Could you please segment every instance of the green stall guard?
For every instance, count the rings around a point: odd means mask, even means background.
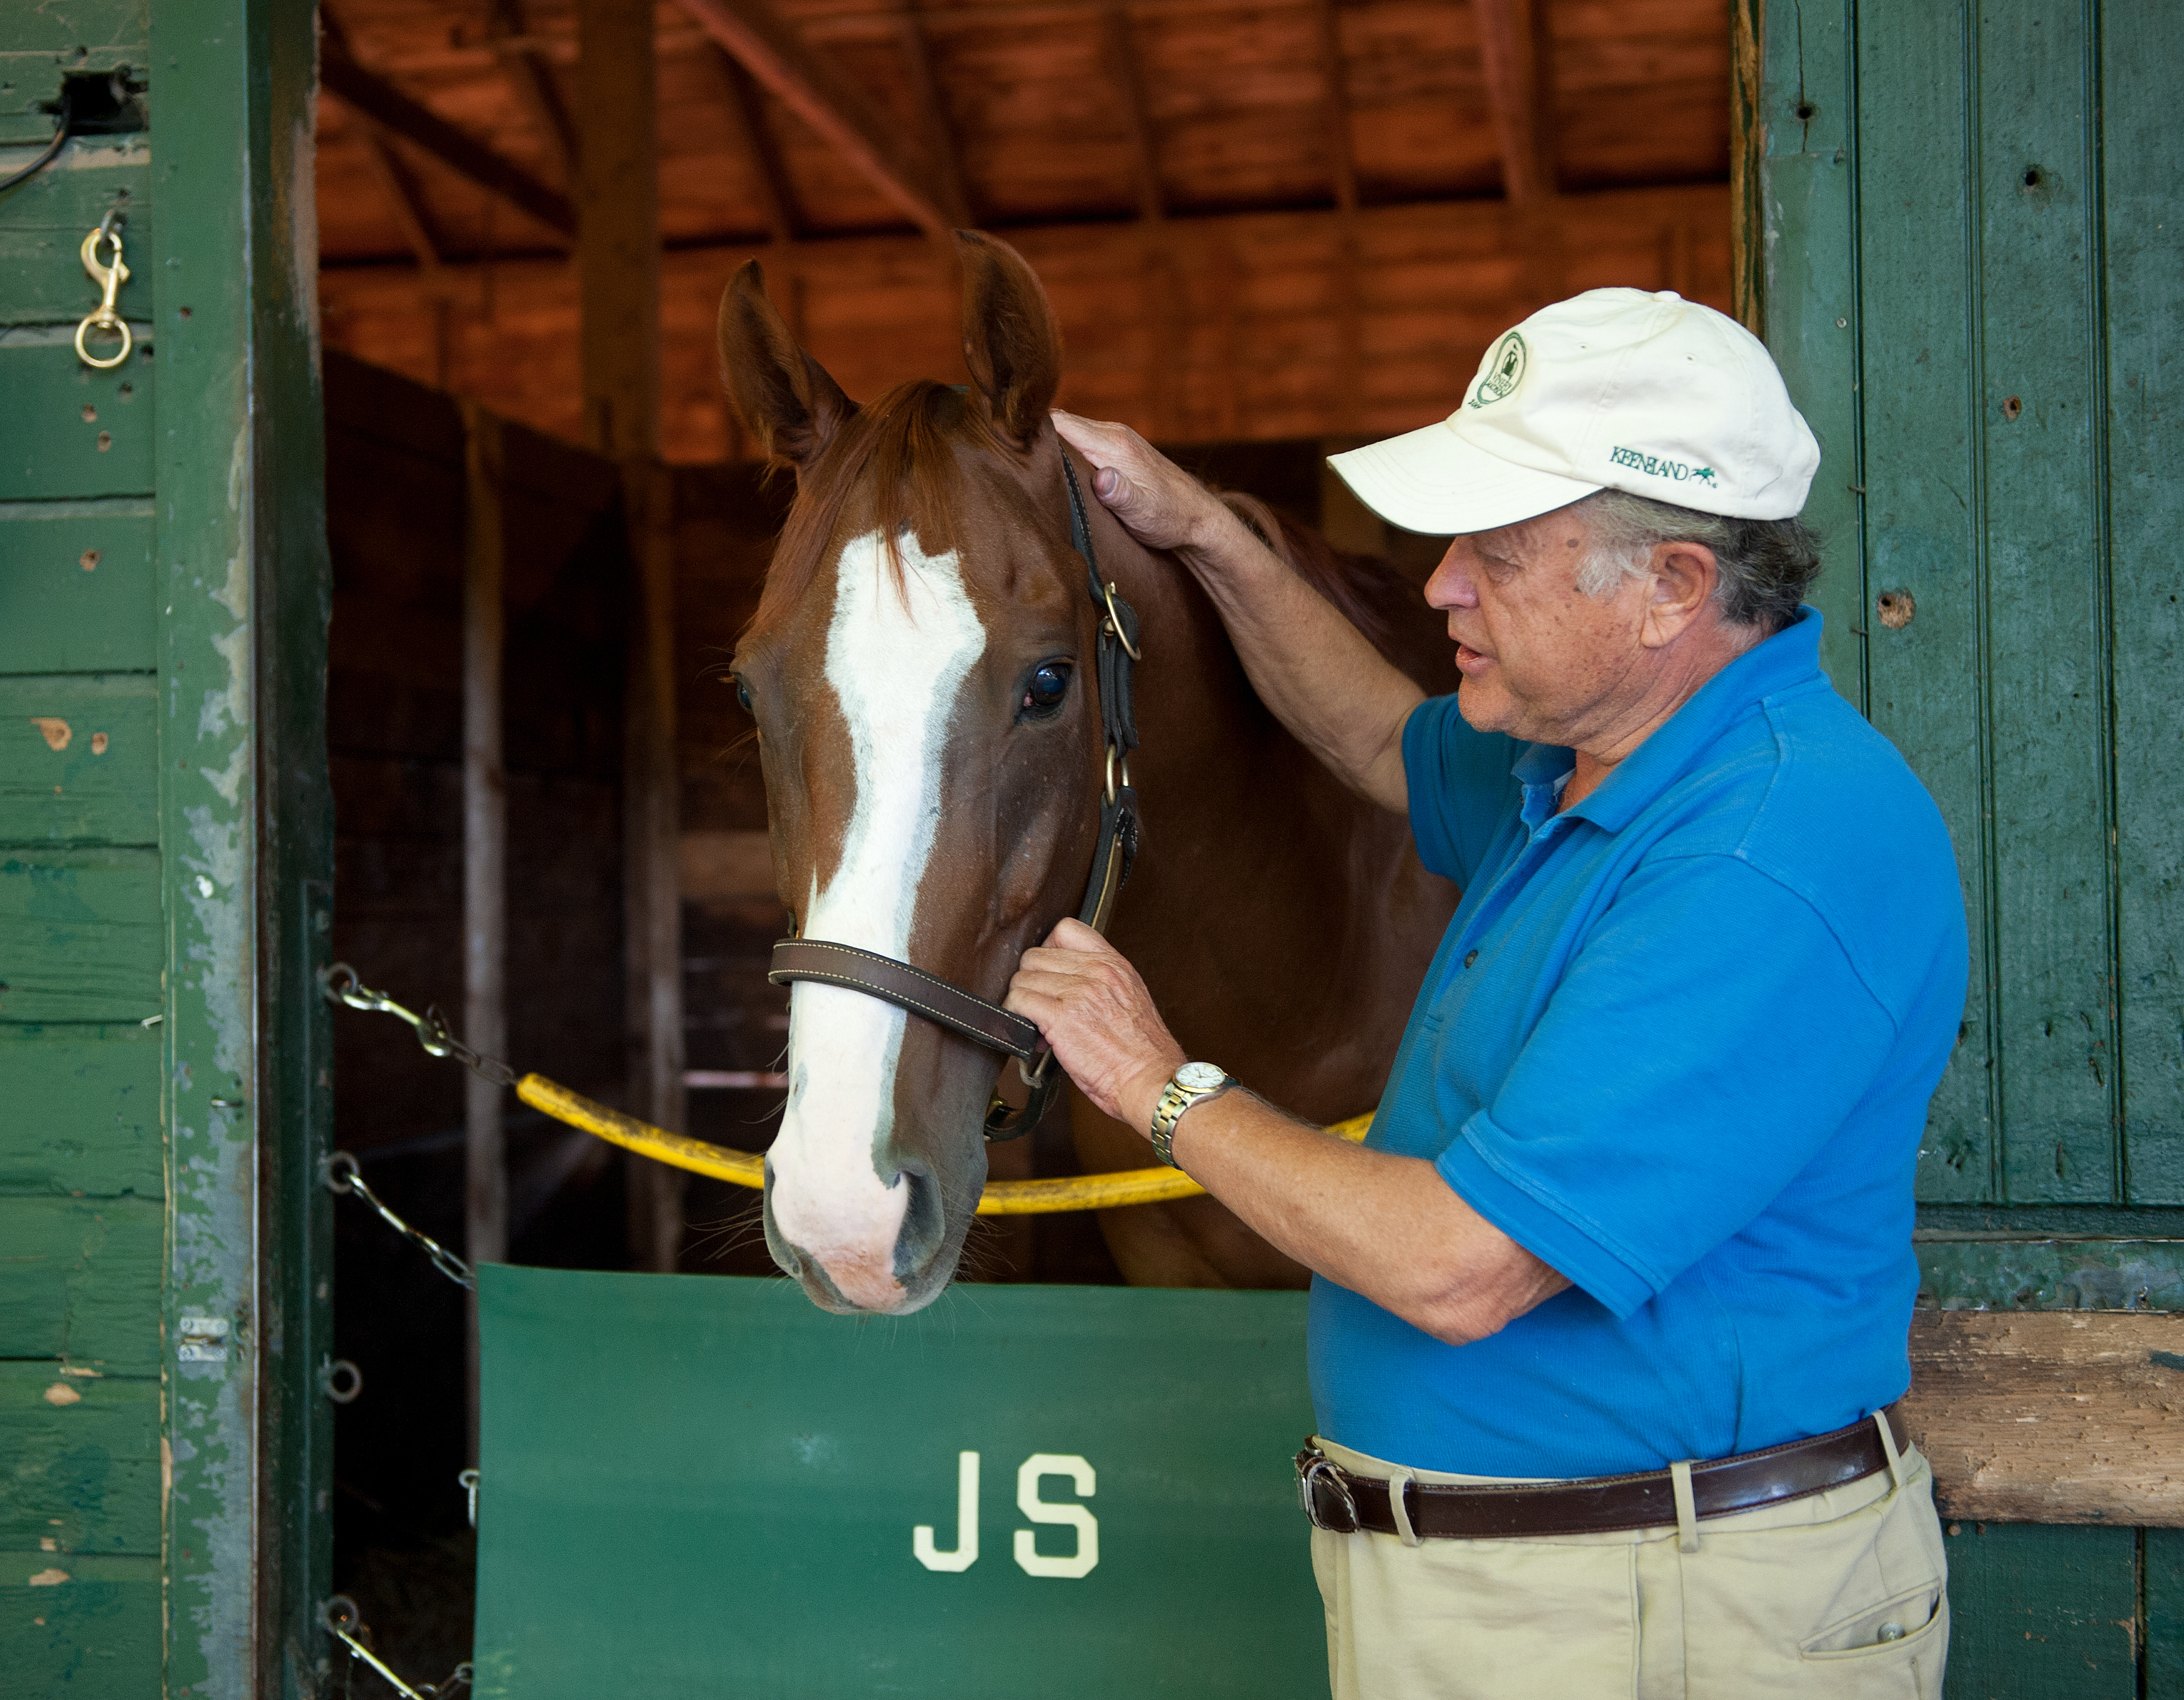
[[[482,1392],[476,1682],[481,1700],[593,1700],[600,1694],[794,1697],[1175,1696],[1324,1697],[1324,1622],[1289,1462],[1311,1427],[1301,1294],[1037,1286],[962,1285],[911,1318],[855,1319],[822,1313],[788,1281],[491,1268],[481,1271]],[[968,1452],[978,1455],[977,1548],[970,1563],[957,1519]]]

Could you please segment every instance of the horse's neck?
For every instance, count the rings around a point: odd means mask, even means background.
[[[1131,762],[1150,830],[1161,837],[1162,880],[1177,879],[1217,900],[1235,863],[1231,850],[1243,836],[1253,839],[1252,860],[1280,862],[1310,854],[1302,835],[1284,828],[1308,803],[1319,824],[1340,835],[1376,811],[1338,784],[1256,697],[1216,609],[1179,560],[1134,547],[1107,571],[1139,613],[1141,661],[1134,671],[1141,747]]]

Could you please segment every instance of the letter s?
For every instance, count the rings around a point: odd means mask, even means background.
[[[1024,1461],[1018,1472],[1017,1502],[1021,1513],[1034,1524],[1073,1526],[1077,1531],[1077,1551],[1067,1556],[1043,1556],[1036,1551],[1034,1530],[1019,1529],[1013,1536],[1013,1556],[1017,1565],[1029,1575],[1077,1579],[1087,1575],[1098,1563],[1098,1525],[1095,1517],[1081,1503],[1051,1504],[1039,1498],[1039,1479],[1047,1474],[1068,1475],[1078,1495],[1086,1498],[1095,1496],[1096,1474],[1087,1460],[1079,1455],[1034,1454]]]

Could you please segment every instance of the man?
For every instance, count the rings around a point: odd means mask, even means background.
[[[1334,460],[1358,495],[1397,526],[1455,538],[1425,590],[1456,643],[1457,695],[1429,700],[1198,486],[1125,429],[1060,415],[1058,427],[1097,466],[1097,495],[1143,542],[1177,551],[1216,603],[1263,700],[1349,785],[1411,820],[1423,861],[1462,888],[1362,1148],[1298,1123],[1179,1051],[1127,961],[1073,921],[1023,957],[1009,1005],[1038,1022],[1078,1086],[1315,1274],[1309,1349],[1319,1434],[1301,1457],[1335,1697],[1938,1694],[1947,1637],[1944,1561],[1926,1466],[1884,1413],[1907,1389],[1913,1173],[1929,1101],[1958,1034],[1968,968],[1964,914],[1950,844],[1934,803],[1893,750],[1830,687],[1817,666],[1820,616],[1801,603],[1819,555],[1797,520],[1819,455],[1762,344],[1728,319],[1672,295],[1613,288],[1544,309],[1497,342],[1448,421]]]

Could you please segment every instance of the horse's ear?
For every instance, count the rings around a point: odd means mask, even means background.
[[[810,465],[857,410],[823,368],[800,347],[767,295],[760,265],[751,259],[739,269],[724,293],[716,326],[722,381],[744,423],[769,451],[803,470]]]
[[[1062,341],[1047,296],[1028,264],[1008,245],[974,231],[955,232],[965,270],[964,320],[965,353],[971,375],[988,399],[996,426],[1019,444],[1028,446],[1045,426],[1048,411],[1060,383]]]

